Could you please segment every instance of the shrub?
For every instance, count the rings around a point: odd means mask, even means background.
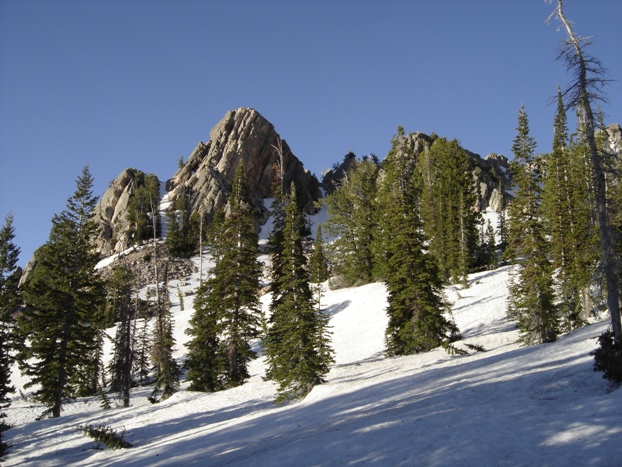
[[[611,330],[607,330],[598,338],[599,346],[596,350],[592,351],[590,355],[594,356],[594,371],[603,371],[603,377],[614,383],[622,383],[622,351],[615,346],[614,334]]]

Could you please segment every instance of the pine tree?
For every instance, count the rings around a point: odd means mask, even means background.
[[[157,305],[156,320],[154,328],[154,334],[151,352],[151,361],[153,365],[155,376],[155,382],[153,391],[150,399],[155,402],[161,390],[161,400],[165,400],[175,393],[179,388],[180,369],[173,356],[175,341],[173,334],[173,322],[170,310],[171,306],[168,291],[168,272],[165,268],[164,275],[164,287],[162,287],[162,293],[157,295],[161,298]],[[160,288],[159,283],[155,287]]]
[[[14,388],[11,384],[11,366],[13,362],[12,351],[16,344],[14,335],[14,320],[13,315],[20,305],[20,295],[19,284],[20,274],[17,266],[20,250],[14,243],[15,233],[12,213],[5,218],[5,223],[0,230],[0,460],[4,457],[9,445],[3,441],[3,434],[10,426],[3,420],[7,417],[3,410],[11,404],[9,394],[14,393]]]
[[[166,243],[169,249],[170,254],[174,256],[188,258],[195,253],[199,242],[199,217],[197,213],[193,214],[190,208],[190,193],[184,190],[167,212],[167,220]]]
[[[132,371],[138,373],[138,383],[141,387],[146,381],[150,371],[149,352],[152,346],[152,340],[149,332],[150,324],[150,316],[149,311],[141,300],[139,294],[138,287],[136,285],[134,299],[136,314],[133,324],[133,333],[135,336],[135,350],[134,363]],[[148,289],[146,295],[147,303],[150,299],[150,289]]]
[[[510,167],[514,182],[516,195],[509,207],[510,224],[509,229],[509,244],[505,254],[512,252],[514,258],[523,258],[509,287],[510,295],[508,312],[516,321],[521,334],[519,341],[527,345],[555,341],[559,332],[558,315],[553,288],[552,269],[548,256],[550,248],[542,222],[541,197],[541,172],[534,154],[536,145],[535,141],[529,134],[528,118],[523,105],[519,111],[517,133],[512,149],[515,156]]]
[[[226,371],[226,361],[221,351],[221,340],[222,328],[219,319],[221,301],[219,297],[219,284],[210,279],[202,283],[197,291],[194,303],[195,312],[190,320],[189,327],[186,332],[191,338],[186,345],[189,351],[185,366],[188,370],[187,378],[190,383],[189,390],[211,392],[225,389],[224,375]],[[213,286],[217,286],[216,291]]]
[[[130,224],[130,231],[135,243],[140,243],[154,237],[160,235],[159,228],[160,225],[158,209],[155,210],[155,223],[153,217],[153,202],[160,199],[159,188],[159,182],[157,176],[153,174],[146,174],[137,170],[133,182],[133,186],[130,197],[128,201],[127,214],[127,219]]]
[[[198,292],[195,302],[195,311],[188,334],[193,337],[188,344],[189,354],[187,365],[192,389],[210,391],[242,385],[249,376],[248,363],[255,355],[251,348],[251,340],[259,336],[261,311],[258,294],[261,266],[257,259],[258,238],[253,215],[248,204],[244,178],[244,167],[241,162],[237,170],[228,204],[229,213],[220,229],[214,231],[212,250],[218,252],[210,278]]]
[[[371,158],[366,158],[361,161],[357,161],[355,166],[339,189],[327,197],[329,219],[326,223],[326,231],[335,239],[328,249],[327,253],[334,266],[334,274],[346,286],[369,283],[374,277],[373,249],[376,226],[375,198],[377,189],[376,182],[378,175],[378,167]]]
[[[82,368],[100,365],[92,360],[97,353],[102,316],[103,290],[102,283],[94,268],[99,259],[91,244],[98,228],[92,216],[97,200],[92,194],[92,177],[86,166],[76,183],[76,190],[67,202],[67,208],[53,218],[49,240],[35,252],[36,266],[31,279],[25,286],[24,295],[27,307],[17,321],[29,344],[19,354],[20,369],[31,379],[24,387],[38,386],[33,397],[49,407],[43,415],[60,416],[63,404],[78,394],[79,388],[74,377]]]
[[[424,252],[424,241],[419,203],[413,178],[414,168],[411,160],[398,154],[395,147],[400,144],[399,135],[393,139],[393,148],[384,162],[385,177],[379,191],[381,211],[380,226],[387,234],[385,241],[388,271],[386,282],[388,293],[388,303],[387,312],[389,320],[385,334],[386,352],[389,356],[404,355],[428,351],[458,338],[458,328],[444,316],[448,306],[442,295],[442,284],[435,258]]]
[[[595,247],[594,241],[590,241],[591,225],[588,187],[590,174],[585,171],[584,158],[579,155],[581,151],[573,150],[569,145],[566,114],[561,93],[558,89],[558,102],[554,125],[554,134],[552,150],[546,161],[546,174],[542,199],[547,230],[551,240],[552,265],[557,270],[556,281],[559,291],[559,308],[561,319],[561,330],[568,331],[583,326],[586,322],[584,318],[590,312],[584,309],[587,301],[582,297],[588,293],[593,271],[592,260],[587,265],[583,258],[592,257]]]
[[[132,373],[134,362],[133,322],[136,317],[135,303],[133,303],[131,286],[133,282],[130,269],[124,263],[114,268],[112,276],[108,282],[107,305],[118,318],[115,336],[113,342],[113,357],[108,368],[110,375],[110,386],[112,391],[119,392],[123,400],[123,407],[130,407],[130,391],[133,384]]]
[[[570,21],[566,18],[562,0],[557,0],[557,6],[551,16],[557,16],[569,37],[564,41],[558,57],[565,61],[568,70],[574,75],[570,85],[564,92],[567,108],[577,108],[578,123],[581,128],[588,151],[593,179],[596,218],[598,225],[600,245],[600,264],[605,280],[607,292],[607,306],[610,314],[613,343],[611,349],[614,353],[611,357],[619,362],[622,358],[622,318],[620,310],[620,281],[619,276],[620,260],[616,247],[616,239],[620,234],[611,222],[607,191],[607,178],[605,173],[607,153],[598,146],[596,134],[597,121],[592,110],[593,103],[603,99],[603,87],[608,82],[605,78],[606,72],[600,61],[588,53],[586,49],[590,43],[588,39],[577,36]]]
[[[322,227],[318,226],[316,237],[314,244],[314,249],[309,261],[309,273],[311,286],[315,299],[316,305],[319,312],[321,309],[322,283],[329,279],[329,274],[326,257],[324,253],[324,247],[322,235]]]
[[[421,211],[424,222],[424,229],[429,241],[430,252],[437,258],[443,280],[467,285],[467,276],[473,266],[477,248],[477,233],[478,215],[475,211],[475,194],[469,162],[466,152],[455,139],[451,141],[438,137],[429,149],[420,157],[418,165],[418,178],[423,202]]]
[[[281,262],[279,272],[273,270],[273,289],[279,292],[272,295],[270,324],[264,342],[268,366],[266,377],[279,383],[277,402],[303,398],[309,393],[314,386],[324,382],[324,376],[328,373],[330,365],[333,361],[328,332],[328,317],[315,309],[313,297],[309,284],[310,280],[302,245],[301,231],[304,221],[301,211],[297,204],[295,187],[292,186],[290,198],[286,206],[282,235]]]

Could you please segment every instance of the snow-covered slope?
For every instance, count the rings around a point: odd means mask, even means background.
[[[147,403],[150,388],[138,388],[132,392],[133,407],[102,411],[96,398],[66,404],[62,418],[32,421],[42,408],[16,398],[8,411],[9,421],[16,425],[5,436],[13,446],[3,466],[125,465],[130,466],[179,465],[291,466],[334,465],[619,465],[622,458],[622,389],[611,392],[599,373],[593,373],[590,352],[596,345],[596,338],[606,327],[606,321],[594,323],[551,344],[527,348],[516,346],[517,331],[505,315],[508,267],[473,275],[469,289],[447,288],[448,297],[454,302],[454,317],[463,334],[465,342],[483,345],[487,352],[454,357],[439,349],[420,355],[396,358],[383,357],[386,293],[383,283],[327,292],[323,300],[331,320],[336,361],[326,384],[316,387],[302,403],[274,406],[275,385],[263,380],[264,364],[261,358],[251,364],[251,379],[243,386],[218,393],[206,394],[182,390],[166,401],[154,405]],[[94,442],[75,429],[84,424],[105,424],[122,431],[135,447],[116,451],[94,449]],[[193,296],[186,295],[184,312],[174,303],[178,357],[183,354],[184,330],[190,317]]]

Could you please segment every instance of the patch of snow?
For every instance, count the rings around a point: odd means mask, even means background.
[[[163,403],[149,404],[150,386],[132,389],[132,407],[100,410],[98,398],[81,398],[65,405],[62,418],[34,421],[43,406],[16,398],[6,411],[13,428],[5,433],[5,440],[13,445],[2,466],[104,466],[233,465],[237,466],[346,465],[618,465],[622,456],[622,390],[611,391],[600,373],[593,372],[589,352],[596,347],[596,339],[609,325],[601,320],[562,337],[557,343],[521,348],[516,342],[518,331],[506,314],[510,266],[469,276],[469,288],[446,287],[446,294],[453,303],[453,317],[464,337],[455,346],[463,348],[465,343],[482,345],[487,351],[459,356],[449,355],[441,348],[417,355],[388,358],[384,356],[387,292],[383,283],[323,292],[322,307],[329,316],[336,361],[324,384],[318,386],[301,402],[278,406],[273,403],[277,387],[264,379],[266,364],[263,356],[251,362],[249,382],[237,388],[214,393],[191,392],[184,381],[179,392]],[[176,341],[176,357],[181,361],[199,275],[195,272],[189,280],[170,283]],[[94,442],[75,429],[82,424],[104,424],[126,432],[126,437],[135,447],[114,451],[93,449]],[[260,299],[267,314],[270,300],[269,293]],[[184,294],[184,312],[176,292],[178,285]],[[13,383],[22,388],[25,381],[16,374]],[[105,347],[110,359],[111,346]]]

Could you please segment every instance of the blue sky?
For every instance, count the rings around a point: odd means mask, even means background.
[[[22,249],[20,263],[24,266],[36,248],[47,240],[53,214],[62,211],[83,166],[88,163],[95,180],[94,193],[99,196],[125,167],[134,167],[166,179],[174,175],[180,155],[186,159],[199,141],[208,141],[210,130],[231,108],[254,107],[273,124],[307,168],[319,175],[352,149],[357,155],[373,153],[383,159],[397,126],[458,139],[464,147],[483,156],[494,151],[510,157],[518,110],[524,103],[540,153],[550,150],[554,109],[549,103],[557,88],[570,80],[562,63],[554,60],[563,37],[557,23],[544,24],[553,7],[542,0],[401,0],[318,1],[252,0],[206,1],[0,0],[0,221],[11,211],[15,216],[16,242]],[[566,0],[566,12],[580,34],[594,37],[590,52],[601,59],[614,81],[605,89],[610,103],[603,107],[609,123],[622,123],[622,27],[622,3],[618,0]]]

